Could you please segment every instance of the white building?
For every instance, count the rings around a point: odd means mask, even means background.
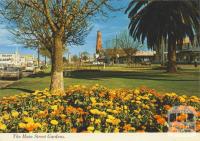
[[[3,66],[1,65],[6,66],[11,66],[26,67],[28,65],[32,64],[32,66],[35,62],[35,58],[34,55],[21,55],[17,52],[15,53],[0,53],[0,65]]]

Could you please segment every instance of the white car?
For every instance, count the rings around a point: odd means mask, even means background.
[[[34,66],[27,66],[25,69],[25,71],[34,72],[35,68]]]
[[[93,62],[93,65],[103,65],[105,63],[101,62]]]

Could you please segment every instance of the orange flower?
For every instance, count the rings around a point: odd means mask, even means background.
[[[157,119],[161,118],[161,116],[159,115],[155,115],[154,118]]]
[[[59,109],[61,111],[65,110],[64,109],[64,106],[60,106]]]
[[[132,124],[128,124],[124,126],[123,129],[127,132],[131,130],[135,130],[135,128],[130,125]]]
[[[99,97],[104,97],[105,95],[102,91],[100,94],[99,92]]]
[[[34,124],[36,123],[28,123],[27,125],[26,123],[25,129],[30,132],[31,132],[36,128],[38,127]]]
[[[71,133],[76,133],[77,132],[77,128],[71,128]]]
[[[183,114],[179,115],[177,118],[176,116],[176,120],[181,121],[183,121],[187,119],[188,117],[188,115],[186,114]]]
[[[170,105],[165,105],[164,107],[166,111],[167,109],[167,111],[171,109],[171,106]]]
[[[70,114],[74,112],[74,108],[72,106],[68,106],[67,108],[66,106],[66,112]]]
[[[196,116],[197,114],[197,117],[200,117],[200,112],[197,112]]]
[[[177,132],[178,131],[177,128],[173,127],[170,127],[169,130],[169,132]]]
[[[200,130],[200,123],[199,121],[196,125],[196,131],[199,132]]]
[[[159,125],[164,125],[166,121],[164,118],[158,118],[157,121],[157,123],[161,124]]]
[[[142,130],[136,130],[136,132],[140,133],[144,133],[146,131]]]

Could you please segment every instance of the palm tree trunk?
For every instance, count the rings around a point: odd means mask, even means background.
[[[55,36],[54,39],[54,45],[52,55],[52,63],[51,80],[50,89],[52,92],[56,90],[59,90],[64,91],[64,87],[63,74],[63,49],[62,38],[59,36]]]
[[[168,48],[168,66],[167,71],[171,73],[173,73],[177,72],[176,57],[176,41],[172,38],[169,37]]]
[[[161,46],[157,45],[155,51],[156,49],[155,59],[155,63],[161,64],[160,63],[160,47]]]

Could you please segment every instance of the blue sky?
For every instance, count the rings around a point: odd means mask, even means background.
[[[97,31],[100,30],[102,33],[103,47],[105,47],[105,43],[107,39],[108,40],[113,39],[116,35],[118,33],[128,29],[129,20],[127,15],[125,13],[124,15],[124,10],[121,11],[109,13],[108,18],[103,18],[104,20],[103,19],[102,21],[102,17],[96,17],[94,21],[93,19],[92,25],[93,23],[93,28],[92,30],[86,38],[85,43],[85,44],[81,46],[77,46],[69,47],[69,50],[71,54],[78,54],[81,52],[86,51],[92,54],[95,52],[96,42]],[[26,48],[25,48],[21,45],[17,44],[13,41],[12,40],[12,34],[6,29],[6,25],[1,23],[0,26],[0,53],[14,53],[17,47],[19,51],[22,54],[35,54],[36,56],[36,52],[37,51]],[[128,5],[128,1],[130,0],[126,0],[120,1],[119,0],[114,3],[114,6],[118,6],[127,7]]]

